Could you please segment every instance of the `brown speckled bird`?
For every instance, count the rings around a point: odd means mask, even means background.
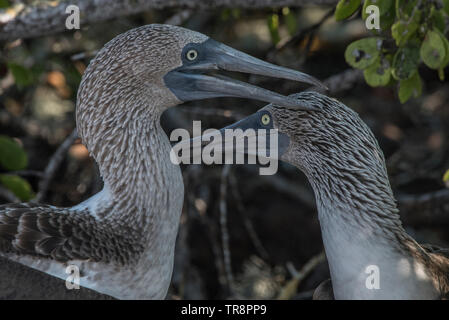
[[[227,78],[212,77],[204,74],[212,69],[245,72],[317,84],[317,80],[303,73],[266,63],[215,41],[200,33],[178,27],[163,25],[148,25],[131,30],[118,36],[105,45],[89,65],[83,77],[78,91],[76,117],[78,134],[98,164],[105,185],[102,191],[75,207],[63,208],[39,204],[10,204],[0,206],[0,254],[7,258],[62,279],[67,279],[66,266],[73,265],[80,267],[80,285],[120,299],[161,299],[165,297],[170,283],[173,263],[175,242],[183,201],[183,182],[179,167],[171,162],[169,156],[171,145],[160,125],[160,116],[164,110],[186,101],[226,96],[256,99],[288,106],[299,106],[296,100],[261,88]]]
[[[314,107],[315,111],[305,111],[297,108],[268,105],[252,115],[223,129],[236,129],[275,130],[267,136],[271,139],[278,139],[278,153],[273,150],[259,152],[254,148],[240,148],[240,152],[286,161],[304,172],[314,190],[324,246],[330,269],[331,279],[319,286],[314,295],[316,299],[401,299],[447,299],[449,295],[449,250],[427,245],[419,245],[403,228],[388,177],[383,154],[372,132],[356,113],[339,101],[315,92],[305,92],[292,95],[301,105]],[[205,135],[197,146],[208,144],[209,150],[221,145],[223,152],[235,152],[237,144],[227,143],[223,146],[219,138],[209,143],[210,137]],[[253,133],[233,131],[237,142],[243,144],[243,138],[255,142]]]

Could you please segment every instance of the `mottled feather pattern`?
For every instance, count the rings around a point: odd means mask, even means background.
[[[290,147],[281,159],[294,164],[306,174],[314,190],[318,206],[320,222],[328,240],[326,251],[344,253],[351,257],[358,254],[369,259],[383,259],[369,253],[371,243],[388,248],[382,253],[402,262],[410,261],[416,269],[422,268],[430,278],[437,293],[443,298],[447,296],[449,291],[449,261],[447,251],[420,245],[406,233],[402,226],[395,199],[390,185],[383,154],[374,135],[358,114],[337,100],[311,91],[297,94],[291,96],[317,108],[317,111],[303,111],[295,109],[269,105],[265,109],[274,114],[275,127],[291,138]],[[347,239],[349,245],[354,240],[355,232],[362,235],[357,239],[365,242],[359,253],[341,250],[339,240]],[[345,267],[341,257],[337,257],[336,273],[352,269],[350,261]],[[346,284],[339,283],[343,291]]]
[[[320,111],[301,111],[270,105],[266,108],[276,115],[277,126],[290,133],[293,137],[294,142],[290,149],[300,150],[296,153],[287,153],[286,160],[299,165],[315,188],[316,196],[321,198],[321,203],[331,203],[338,206],[347,204],[354,208],[367,209],[368,213],[377,216],[377,220],[361,215],[357,221],[368,226],[372,223],[380,222],[386,228],[399,228],[401,224],[384,163],[384,156],[372,132],[356,113],[337,100],[311,91],[297,94],[291,96],[314,106]],[[340,218],[350,221],[356,221],[349,215]]]
[[[174,249],[183,200],[184,187],[180,168],[172,163],[169,158],[171,145],[160,125],[160,115],[168,108],[181,103],[165,84],[163,78],[166,73],[182,65],[182,49],[186,44],[205,42],[209,37],[180,27],[153,24],[130,30],[109,41],[90,63],[82,78],[77,96],[76,111],[77,131],[83,143],[97,163],[105,186],[101,192],[75,207],[61,208],[38,204],[14,204],[0,207],[0,254],[11,259],[65,280],[65,262],[78,264],[82,273],[81,285],[117,298],[160,299],[165,297],[170,282],[173,264]]]
[[[0,205],[0,240],[2,252],[13,252],[50,258],[60,262],[66,262],[70,260],[86,260],[98,262],[113,262],[118,264],[125,265],[135,260],[143,250],[143,246],[137,244],[131,239],[122,235],[117,235],[106,225],[102,225],[93,217],[86,212],[72,212],[62,209],[44,205],[27,204]]]

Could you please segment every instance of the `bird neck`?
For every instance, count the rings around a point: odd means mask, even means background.
[[[321,164],[316,166],[313,172],[309,172],[309,179],[315,192],[323,241],[329,264],[335,297],[342,299],[434,298],[437,294],[426,266],[428,257],[418,244],[405,232],[402,226],[383,160],[381,155],[377,164],[369,167],[352,167],[347,163],[340,165],[334,163],[331,167]]]
[[[108,219],[144,229],[148,226],[159,227],[164,223],[172,223],[177,226],[183,194],[182,187],[182,177],[179,167],[170,162],[170,144],[168,138],[160,125],[160,115],[165,108],[159,107],[157,96],[150,101],[143,96],[133,94],[132,99],[120,99],[128,93],[121,92],[117,99],[110,100],[106,105],[108,109],[88,108],[82,105],[77,108],[77,123],[80,134],[89,151],[96,161],[105,184],[105,188],[102,192],[103,196],[98,197],[102,203],[97,205],[95,215],[102,219]]]

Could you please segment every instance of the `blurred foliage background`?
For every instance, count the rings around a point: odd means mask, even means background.
[[[449,10],[449,0],[441,0],[422,1],[417,0],[365,0],[361,12],[368,27],[377,19],[376,26],[370,29],[375,36],[355,41],[348,46],[345,55],[346,60],[352,67],[364,70],[364,77],[367,83],[374,87],[398,84],[398,96],[402,103],[413,97],[421,96],[422,88],[422,82],[418,69],[419,64],[423,63],[431,69],[437,70],[441,82],[445,79],[445,69],[449,63],[449,42],[445,35]],[[340,21],[351,16],[361,8],[361,0],[341,0],[337,5],[335,15],[336,20]]]
[[[449,142],[449,86],[445,75],[449,54],[446,37],[448,30],[447,1],[368,0],[364,3],[360,1],[339,1],[339,7],[325,6],[286,7],[251,10],[235,8],[201,10],[179,9],[153,10],[104,22],[81,25],[81,29],[47,36],[3,42],[0,48],[0,203],[35,199],[58,206],[73,206],[102,189],[102,182],[95,164],[79,139],[70,145],[48,186],[44,185],[46,171],[58,148],[74,129],[76,94],[81,77],[90,60],[103,45],[115,36],[131,28],[150,23],[174,23],[206,34],[217,40],[262,59],[311,74],[329,84],[330,94],[357,111],[374,132],[385,154],[391,181],[406,229],[420,242],[427,242],[449,247],[449,192],[443,178],[449,181]],[[186,191],[177,248],[173,282],[169,297],[174,299],[213,298],[255,298],[310,299],[314,288],[329,276],[322,246],[313,193],[303,173],[286,164],[281,164],[277,175],[265,177],[258,176],[256,165],[237,165],[232,167],[191,165],[182,167]],[[169,110],[163,115],[162,124],[168,134],[175,128],[191,129],[193,120],[201,120],[203,128],[220,128],[256,111],[264,104],[239,99],[223,98],[188,103]],[[294,93],[306,89],[297,83],[241,74],[232,76],[284,94]],[[381,32],[366,30],[363,8],[372,3],[382,3],[381,16],[390,20],[381,22]],[[20,2],[0,0],[0,18]],[[226,213],[219,208],[222,201],[227,203]],[[229,236],[228,243],[223,243],[223,233]],[[409,30],[410,37],[403,37],[404,30]],[[227,249],[231,260],[224,258]]]

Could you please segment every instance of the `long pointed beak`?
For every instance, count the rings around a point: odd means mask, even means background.
[[[208,130],[209,132],[191,139],[182,140],[173,147],[171,157],[179,159],[175,163],[185,162],[188,163],[192,157],[194,163],[199,163],[203,148],[207,147],[208,151],[214,150],[214,154],[220,158],[223,156],[232,158],[234,154],[243,154],[270,159],[277,160],[287,151],[290,144],[290,138],[285,134],[274,129],[272,124],[268,127],[260,125],[261,112],[257,112],[237,122],[218,130]],[[182,154],[179,156],[179,150],[183,150]],[[263,138],[264,144],[258,141]]]
[[[214,48],[217,55],[219,68],[230,71],[247,73],[296,81],[306,83],[328,89],[325,85],[312,76],[298,71],[275,65],[253,57],[223,44],[212,40],[214,43]]]
[[[181,102],[217,97],[236,97],[253,99],[287,107],[292,107],[304,110],[316,110],[312,105],[308,105],[295,99],[282,95],[272,91],[226,77],[218,76],[204,75],[207,71],[221,70],[248,73],[303,82],[326,88],[322,83],[313,77],[304,73],[286,68],[274,65],[248,55],[211,39],[209,39],[203,43],[196,46],[195,49],[198,53],[197,58],[193,61],[184,60],[182,66],[166,74],[164,78],[165,83]]]

